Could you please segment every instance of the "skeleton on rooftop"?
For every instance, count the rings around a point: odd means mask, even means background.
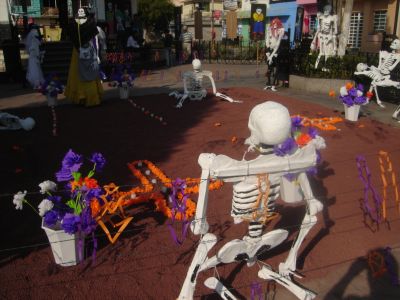
[[[257,151],[259,156],[252,160],[235,160],[227,156],[208,153],[200,154],[198,161],[202,169],[200,187],[195,218],[191,225],[192,232],[197,235],[201,235],[200,241],[188,271],[178,299],[192,299],[198,274],[209,269],[215,268],[220,264],[246,261],[249,267],[258,262],[260,267],[258,274],[260,278],[267,280],[274,280],[289,290],[300,299],[313,299],[316,294],[292,281],[291,275],[299,276],[296,270],[297,253],[305,237],[317,221],[317,213],[321,211],[323,206],[313,195],[306,173],[309,168],[315,166],[317,158],[317,150],[325,148],[325,143],[322,137],[317,136],[308,144],[302,148],[297,148],[284,156],[277,156],[274,151],[274,146],[281,144],[291,136],[291,129],[292,123],[288,110],[280,104],[272,101],[268,101],[254,107],[250,114],[248,126],[252,135],[245,141],[249,146],[248,151]],[[275,229],[263,235],[264,226],[271,220],[277,216],[275,209],[275,201],[280,195],[282,177],[289,173],[295,174],[301,188],[303,197],[296,199],[285,196],[280,197],[287,202],[305,201],[307,209],[299,233],[292,246],[286,260],[280,264],[278,272],[273,271],[271,267],[258,260],[258,256],[282,243],[288,236],[288,231],[283,229]],[[207,257],[209,251],[217,242],[217,237],[213,234],[208,232],[209,226],[207,222],[208,184],[211,177],[234,183],[231,215],[235,224],[245,221],[249,223],[248,234],[241,239],[235,239],[227,243],[212,257]],[[210,277],[205,282],[206,286],[215,290],[224,299],[237,299],[216,277]]]
[[[214,80],[211,71],[202,70],[201,62],[199,59],[195,59],[192,61],[193,71],[188,71],[183,73],[183,80],[184,90],[183,94],[176,91],[171,92],[168,96],[173,96],[180,101],[176,105],[177,108],[181,108],[183,106],[183,102],[188,98],[191,100],[199,101],[207,97],[207,90],[203,86],[203,77],[208,77],[212,85],[213,93],[216,96],[228,101],[232,103],[236,102],[240,103],[241,101],[234,100],[228,96],[221,93],[217,92]]]

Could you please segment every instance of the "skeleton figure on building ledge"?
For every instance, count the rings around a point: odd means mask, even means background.
[[[234,102],[241,103],[241,101],[234,100],[228,96],[221,93],[217,92],[214,80],[211,71],[203,71],[201,66],[201,62],[199,59],[195,59],[192,61],[193,71],[188,71],[183,73],[183,81],[184,89],[183,94],[176,91],[171,92],[168,96],[173,96],[180,101],[176,104],[176,108],[180,108],[183,106],[183,102],[188,98],[191,100],[199,101],[207,97],[207,90],[203,86],[203,77],[208,77],[211,82],[213,91],[213,95],[219,97],[232,103]]]
[[[292,275],[299,276],[296,270],[296,264],[298,251],[305,237],[317,221],[317,214],[322,210],[323,206],[313,195],[306,172],[311,167],[316,166],[317,156],[317,150],[325,148],[324,138],[317,136],[303,148],[292,147],[283,154],[276,152],[277,147],[281,147],[291,139],[291,131],[292,123],[288,110],[280,104],[272,101],[268,101],[254,107],[250,114],[248,126],[252,135],[245,141],[249,148],[244,155],[250,151],[257,151],[259,156],[252,160],[235,160],[227,156],[208,153],[200,154],[198,161],[202,169],[200,187],[195,218],[191,225],[192,232],[196,235],[201,235],[200,241],[188,271],[178,299],[193,299],[197,277],[199,273],[216,267],[220,264],[226,264],[235,262],[246,261],[249,267],[257,263],[260,268],[257,276],[266,280],[274,280],[289,290],[299,299],[313,299],[317,294],[292,282]],[[233,182],[233,195],[231,215],[235,224],[245,221],[249,223],[248,234],[241,239],[235,239],[227,243],[212,257],[208,257],[208,252],[217,242],[218,237],[208,231],[209,227],[207,220],[208,185],[210,178],[217,178],[227,182]],[[258,256],[279,245],[287,239],[289,231],[282,229],[275,229],[263,235],[263,228],[267,223],[278,215],[275,209],[275,201],[280,196],[286,202],[291,203],[304,201],[307,209],[298,234],[285,261],[280,263],[278,272],[273,271],[271,267],[263,262],[258,260]],[[234,295],[228,290],[218,278],[210,277],[203,283],[208,287],[215,290],[223,299],[237,299]],[[295,177],[299,184],[297,198],[291,197],[288,190],[284,191],[282,183],[283,176],[290,173]]]
[[[374,91],[378,105],[384,108],[385,107],[379,97],[377,87],[394,87],[400,89],[400,82],[394,81],[390,79],[390,74],[396,67],[400,61],[400,54],[396,52],[400,49],[400,39],[395,39],[390,46],[393,52],[380,51],[379,56],[379,63],[378,67],[373,66],[369,66],[364,63],[359,63],[357,66],[357,71],[353,73],[356,75],[363,75],[369,77],[372,81],[371,80],[370,92]],[[397,119],[397,117],[400,111],[400,105],[393,114],[393,118]]]
[[[323,55],[325,58],[325,64],[329,56],[335,56],[337,49],[337,15],[331,15],[332,8],[330,5],[326,5],[323,10],[323,14],[318,13],[318,25],[316,33],[313,40],[311,44],[311,51],[315,51],[319,48],[319,54],[316,61],[315,65],[315,69],[317,69],[321,58]],[[324,67],[323,70],[327,70]]]

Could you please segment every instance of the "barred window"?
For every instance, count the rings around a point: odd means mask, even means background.
[[[359,12],[353,12],[351,16],[351,20],[350,22],[348,46],[350,48],[360,48],[361,46],[361,42],[363,27],[363,13]]]
[[[374,32],[384,32],[386,29],[387,15],[387,11],[385,10],[379,10],[374,12]]]

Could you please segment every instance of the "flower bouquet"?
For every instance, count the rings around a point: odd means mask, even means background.
[[[57,185],[54,181],[47,180],[39,184],[41,194],[46,195],[39,205],[37,210],[26,198],[27,192],[19,192],[14,195],[13,202],[17,209],[22,209],[24,203],[30,206],[42,219],[42,227],[46,233],[50,242],[56,263],[65,266],[75,265],[83,259],[84,238],[88,235],[92,235],[94,253],[95,255],[96,241],[94,237],[94,232],[97,226],[92,210],[92,206],[99,205],[100,197],[104,192],[93,177],[96,171],[100,171],[106,162],[101,153],[95,153],[91,156],[90,160],[93,165],[86,177],[79,172],[83,163],[83,157],[69,149],[62,162],[62,169],[56,173],[57,182],[61,184],[65,184],[65,190],[57,192]]]
[[[364,96],[364,87],[360,84],[356,87],[352,83],[348,83],[342,87],[341,86],[339,99],[341,100],[344,105],[345,113],[345,119],[352,121],[357,121],[361,105],[365,105],[369,103],[369,99],[372,97],[371,93],[367,93],[367,96]]]
[[[120,99],[128,99],[129,97],[129,91],[130,89],[133,85],[134,77],[135,79],[134,74],[130,71],[129,67],[124,67],[123,69],[119,68],[118,68],[112,72],[110,86],[117,87],[119,88]]]
[[[57,103],[57,98],[58,94],[62,94],[64,90],[64,87],[56,75],[51,75],[46,78],[46,79],[44,83],[40,85],[39,90],[41,93],[47,97],[48,105],[49,106],[55,106]]]
[[[282,143],[274,146],[274,153],[278,156],[283,156],[290,155],[311,142],[315,144],[317,149],[323,149],[326,147],[324,139],[318,135],[318,131],[314,128],[309,126],[307,130],[303,124],[303,119],[297,115],[292,118],[292,125],[291,136]],[[297,181],[299,173],[289,173],[281,177],[281,199],[288,203],[296,203],[302,201],[303,197],[298,181]],[[318,172],[316,167],[312,167],[306,171],[310,174],[314,175]],[[317,164],[319,164],[321,160],[321,156],[319,150],[317,150]]]

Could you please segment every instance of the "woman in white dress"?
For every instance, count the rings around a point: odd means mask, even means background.
[[[40,39],[40,35],[37,27],[33,26],[27,36],[25,42],[25,46],[29,56],[28,60],[28,64],[26,77],[27,81],[31,84],[32,87],[36,89],[40,87],[40,84],[44,82],[44,79],[41,67],[41,52],[39,47],[41,43]]]

